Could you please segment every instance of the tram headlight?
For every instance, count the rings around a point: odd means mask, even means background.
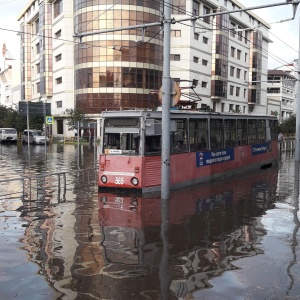
[[[131,183],[135,186],[137,186],[139,182],[139,180],[135,177],[134,176],[131,180]]]
[[[131,204],[134,206],[138,206],[138,202],[136,198],[132,198],[131,200]]]
[[[102,196],[101,195],[100,200],[102,203],[106,203],[107,201],[107,197],[106,196]]]
[[[107,183],[107,178],[104,174],[102,177],[101,175],[101,179],[102,183]]]

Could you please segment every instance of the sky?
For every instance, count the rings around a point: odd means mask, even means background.
[[[293,14],[293,10],[292,5],[286,5],[252,11],[272,26],[268,37],[274,42],[269,45],[269,69],[274,69],[291,62],[295,59],[298,59],[299,39],[299,30],[300,4],[294,20],[286,22],[276,23],[277,22],[291,18]],[[19,45],[19,38],[16,32],[12,31],[19,31],[19,23],[16,21],[18,16],[29,1],[30,0],[0,0],[0,44],[1,50],[0,57],[2,62],[2,46],[5,42],[9,51],[15,58],[19,58],[20,54]],[[282,3],[286,0],[237,0],[246,7],[251,7],[277,3]]]
[[[252,11],[265,21],[271,25],[271,29],[269,32],[269,37],[273,42],[269,44],[269,52],[268,69],[274,69],[298,59],[299,47],[299,32],[300,4],[297,10],[295,19],[290,21],[282,22],[293,17],[293,5],[286,5],[284,6],[278,6],[255,10]],[[270,4],[287,2],[284,0],[237,0],[246,7],[252,7]]]

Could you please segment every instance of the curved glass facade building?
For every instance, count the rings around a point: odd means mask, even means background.
[[[123,28],[144,24],[160,22],[162,14],[162,1],[122,0],[96,0],[92,1],[76,0],[74,4],[74,22],[75,34],[82,37],[77,40],[74,53],[75,83],[75,106],[83,112],[88,114],[95,113],[100,113],[104,110],[115,110],[133,108],[153,108],[159,105],[157,94],[151,92],[160,88],[162,83],[163,41],[162,26],[156,26],[123,30],[97,34],[97,31],[110,29]],[[85,33],[94,33],[88,35]]]

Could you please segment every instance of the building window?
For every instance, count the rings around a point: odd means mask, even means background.
[[[244,89],[244,98],[246,98],[246,91],[248,90]]]
[[[208,44],[208,38],[203,36],[203,40],[202,38],[204,44]]]
[[[231,37],[235,37],[235,33],[236,25],[235,23],[231,23],[230,34]]]
[[[231,47],[231,57],[233,57],[234,59],[235,55],[235,50],[237,50],[233,47]]]
[[[210,14],[211,12],[209,7],[205,6],[203,7],[204,13],[204,15]],[[203,20],[204,22],[209,23],[210,23],[210,17],[208,16],[206,17],[204,17]]]
[[[233,95],[234,91],[234,86],[230,85],[230,95]]]
[[[54,18],[58,17],[61,13],[62,15],[63,9],[63,0],[59,0],[55,1],[53,5],[54,7]]]
[[[61,60],[62,58],[62,54],[59,54],[55,56],[55,61],[57,62]]]
[[[242,31],[239,31],[238,34],[238,40],[241,41],[242,41]],[[239,29],[240,29],[240,28],[239,27]]]
[[[241,57],[241,50],[237,50],[237,59],[239,59],[240,61]]]
[[[63,130],[63,120],[56,120],[57,128],[57,134],[63,134],[64,133]]]
[[[193,14],[197,16],[199,16],[199,2],[195,1],[193,1]]]
[[[239,78],[240,78],[241,69],[237,68],[236,73],[236,77]]]
[[[240,87],[236,87],[236,96],[239,97],[240,95]]]
[[[225,103],[221,103],[221,112],[224,112],[225,110]]]
[[[247,62],[248,56],[246,52],[245,55],[245,62]]]
[[[198,86],[198,80],[194,79],[193,78],[192,85],[194,88]]]
[[[56,78],[56,83],[57,85],[62,83],[62,77],[58,77],[60,78]]]
[[[208,65],[208,61],[204,59],[202,59],[202,65],[207,66]]]
[[[40,52],[40,45],[38,42],[36,45],[36,54],[39,54]]]
[[[249,32],[245,31],[245,44],[249,43],[248,42],[248,33]]]
[[[198,33],[194,33],[194,38],[195,40],[199,40],[199,34]]]
[[[233,78],[234,74],[235,68],[231,66],[230,69],[230,76],[232,76]]]
[[[36,85],[36,89],[37,93],[40,93],[40,85],[39,81]]]
[[[247,78],[247,71],[244,71],[244,79],[246,82]]]
[[[33,33],[38,34],[39,32],[39,17],[34,23],[34,30],[35,32]]]
[[[199,58],[194,56],[193,58],[193,62],[196,63],[200,62],[199,61]]]
[[[57,38],[61,37],[61,30],[58,30],[55,34],[55,38]]]
[[[173,14],[185,14],[186,12],[186,0],[173,0],[172,11]]]
[[[56,103],[56,107],[59,108],[63,107],[62,106],[62,101],[57,101]]]
[[[173,61],[180,61],[180,55],[178,54],[170,54],[170,60]]]
[[[181,30],[171,30],[171,37],[181,37]]]
[[[36,64],[36,74],[39,74],[40,72],[40,63]]]
[[[233,109],[233,104],[229,104],[229,111],[231,111],[232,113]]]
[[[226,0],[224,0],[224,6],[227,7],[228,3],[228,1]]]
[[[202,81],[201,87],[203,88],[207,88],[207,84],[209,83]]]

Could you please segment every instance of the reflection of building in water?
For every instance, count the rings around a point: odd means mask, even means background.
[[[159,299],[161,292],[159,271],[164,252],[161,236],[161,216],[160,197],[137,198],[132,196],[105,194],[98,194],[98,202],[82,193],[78,195],[74,203],[62,203],[52,207],[48,206],[41,210],[31,210],[25,217],[29,222],[24,242],[32,260],[39,264],[41,268],[40,273],[44,275],[58,293],[67,295],[68,299],[75,299],[79,297],[90,297],[94,299]],[[241,258],[256,255],[263,251],[256,246],[265,233],[263,228],[256,220],[260,216],[276,201],[277,169],[270,169],[254,175],[250,174],[224,181],[182,189],[171,192],[169,206],[169,264],[168,269],[171,279],[170,289],[173,299],[178,297],[187,298],[190,292],[211,286],[208,280],[235,268],[234,261]]]

